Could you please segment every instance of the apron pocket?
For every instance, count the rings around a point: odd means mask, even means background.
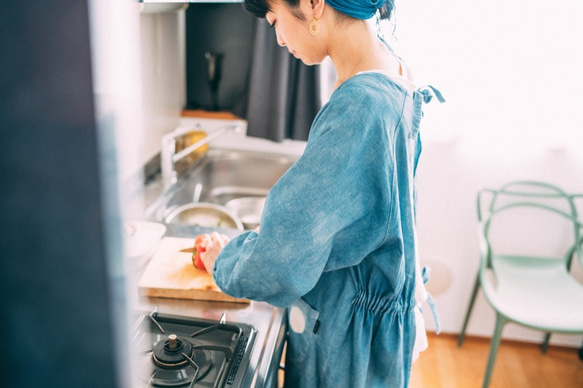
[[[289,326],[287,358],[294,363],[298,363],[303,361],[310,346],[318,330],[319,324],[318,318],[319,312],[315,310],[308,304],[304,300],[300,298],[289,308],[288,315],[288,328]]]

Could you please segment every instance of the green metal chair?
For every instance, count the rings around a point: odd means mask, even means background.
[[[496,321],[482,388],[488,388],[504,325],[511,322],[544,332],[543,354],[546,350],[551,333],[583,334],[583,285],[573,278],[570,270],[573,258],[577,257],[583,267],[583,225],[578,217],[576,199],[583,198],[581,194],[572,195],[553,185],[541,182],[519,181],[509,183],[496,190],[486,189],[480,191],[477,198],[480,251],[480,265],[457,346],[462,345],[469,320],[478,290],[482,289],[487,301],[496,313]],[[545,241],[550,247],[546,248]]]

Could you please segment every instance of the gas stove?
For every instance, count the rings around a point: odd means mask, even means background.
[[[132,347],[137,350],[137,382],[143,387],[206,387],[219,388],[224,387],[233,388],[242,387],[257,334],[257,330],[249,324],[226,322],[224,314],[219,321],[161,314],[156,309],[149,314],[140,315],[133,328]]]

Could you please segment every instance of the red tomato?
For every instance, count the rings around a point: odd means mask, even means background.
[[[193,255],[192,256],[193,265],[198,268],[202,269],[206,269],[202,260],[200,257],[201,253],[205,252],[207,248],[207,244],[211,237],[207,234],[201,234],[195,238]]]

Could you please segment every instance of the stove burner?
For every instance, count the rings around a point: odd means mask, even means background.
[[[253,343],[257,331],[253,327],[243,324],[227,324],[223,317],[217,322],[203,319],[199,320],[169,315],[159,315],[156,309],[149,314],[150,322],[143,322],[149,318],[147,314],[141,315],[134,326],[132,344],[140,356],[138,363],[139,378],[147,388],[161,387],[192,388],[200,386],[217,388],[226,386],[241,387],[245,370],[239,367],[245,368],[250,359],[246,352]]]
[[[186,339],[182,338],[179,338],[174,334],[169,335],[167,340],[156,343],[153,349],[152,356],[154,363],[159,366],[167,368],[178,368],[184,365],[188,364],[188,360],[183,356],[183,353],[192,358],[193,345]]]
[[[160,369],[155,369],[153,374],[141,376],[153,386],[170,387],[174,387],[183,386],[191,383],[195,377],[197,381],[203,378],[209,371],[213,364],[212,356],[210,352],[206,350],[194,349],[194,345],[187,339],[172,334],[165,340],[161,340],[156,343],[151,351],[141,361],[142,365],[139,369],[152,372],[148,364],[154,363]],[[191,360],[199,367],[197,371],[183,355],[183,354],[188,355]]]

